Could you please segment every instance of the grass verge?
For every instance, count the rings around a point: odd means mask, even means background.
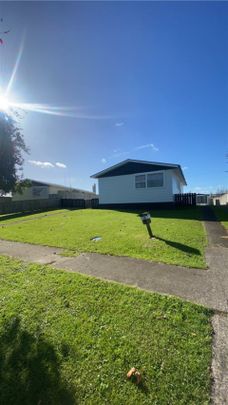
[[[152,228],[156,239],[150,240],[146,228],[138,217],[138,212],[131,212],[108,210],[88,210],[65,211],[61,214],[41,216],[20,217],[21,222],[13,223],[11,219],[1,222],[0,229],[0,238],[63,248],[68,251],[68,255],[78,254],[82,252],[91,252],[121,256],[126,256],[178,265],[182,265],[187,267],[206,268],[204,253],[206,242],[205,231],[201,223],[201,209],[191,209],[163,211],[152,211]],[[101,236],[100,240],[96,242],[91,240],[94,236]]]
[[[0,360],[0,401],[1,405],[42,404],[138,404],[208,404],[210,395],[210,375],[212,331],[210,321],[211,312],[203,307],[184,302],[179,299],[147,293],[136,289],[75,274],[58,271],[45,266],[27,264],[4,257],[0,257]],[[143,382],[139,387],[126,380],[126,374],[132,366],[137,367],[143,374]]]

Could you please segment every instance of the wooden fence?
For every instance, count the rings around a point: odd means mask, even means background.
[[[85,208],[85,200],[83,199],[61,199],[61,207],[64,208]]]
[[[50,199],[42,199],[19,201],[14,201],[10,198],[0,198],[0,214],[16,213],[23,212],[28,212],[43,211],[51,209],[60,208],[77,208],[81,209],[90,208],[97,208],[99,204],[99,199],[93,199],[89,200],[81,199],[60,199],[56,198]]]
[[[178,206],[196,206],[196,193],[185,193],[183,194],[175,194],[174,197],[175,205]]]
[[[61,206],[60,199],[57,198],[53,199],[40,199],[34,200],[16,201],[12,201],[12,199],[6,198],[1,198],[0,201],[0,214],[16,213],[23,212],[44,211],[50,209],[60,208]]]
[[[88,208],[97,208],[99,204],[99,199],[93,199],[89,200],[81,199],[61,199],[61,207],[64,208],[83,208],[81,209]]]

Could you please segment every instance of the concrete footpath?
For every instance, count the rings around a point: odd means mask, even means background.
[[[214,330],[212,371],[213,377],[213,384],[212,399],[214,404],[218,405],[228,404],[228,284],[228,235],[226,230],[217,222],[210,207],[205,207],[204,214],[204,223],[208,238],[208,246],[206,250],[206,258],[209,269],[207,270],[186,268],[124,257],[118,257],[89,253],[85,253],[75,257],[60,257],[61,249],[0,240],[0,254],[18,258],[25,261],[43,264],[49,264],[53,267],[83,274],[94,276],[99,278],[122,283],[151,291],[177,296],[197,304],[201,304],[214,310],[215,314],[212,320]]]
[[[177,296],[195,303],[201,304],[220,312],[228,312],[228,270],[228,250],[222,246],[209,246],[206,251],[206,258],[209,266],[209,270],[199,269],[192,269],[184,267],[153,262],[125,257],[120,257],[104,255],[93,253],[83,253],[76,257],[64,257],[60,255],[63,251],[62,249],[37,245],[0,240],[0,254],[18,258],[25,261],[43,264],[49,264],[53,267],[73,272],[76,272],[126,284],[146,290]]]

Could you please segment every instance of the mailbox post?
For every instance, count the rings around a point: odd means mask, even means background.
[[[143,224],[146,225],[148,233],[151,239],[152,237],[153,239],[153,235],[152,230],[150,226],[151,221],[151,217],[149,212],[145,212],[139,215],[139,217],[140,217]]]

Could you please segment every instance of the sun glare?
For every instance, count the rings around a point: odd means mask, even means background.
[[[8,100],[4,95],[0,95],[0,111],[2,111],[7,112],[10,106],[10,104]]]
[[[13,85],[15,81],[18,69],[22,55],[24,47],[25,37],[24,33],[20,45],[20,46],[10,79],[6,87],[2,88],[0,85],[0,112],[4,112],[6,116],[7,115],[14,115],[17,110],[28,112],[32,112],[64,117],[70,117],[78,119],[89,120],[96,120],[111,119],[114,117],[103,115],[89,114],[84,111],[83,107],[73,106],[53,106],[48,104],[38,103],[32,103],[16,102],[11,92]],[[10,102],[8,96],[10,93]]]

